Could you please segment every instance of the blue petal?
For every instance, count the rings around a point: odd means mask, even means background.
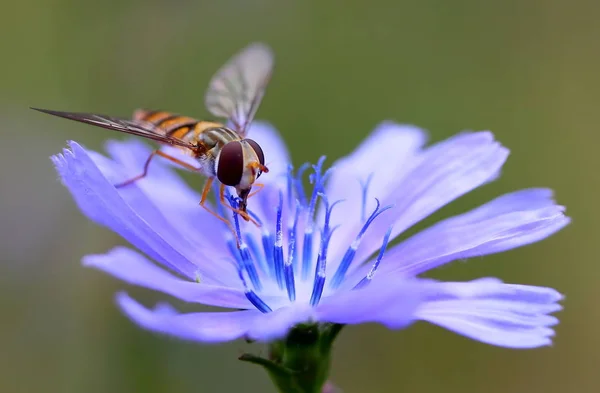
[[[389,227],[393,225],[392,238],[396,236],[448,203],[496,177],[508,155],[508,150],[495,141],[492,134],[488,132],[460,134],[425,150],[418,157],[408,164],[411,168],[410,172],[397,181],[392,178],[388,184],[389,194],[382,201],[382,205],[394,205],[394,207],[377,219],[365,236],[355,258],[357,264],[363,261],[380,247],[381,240]],[[357,233],[355,227],[351,233]]]
[[[420,306],[416,313],[416,318],[444,327],[457,333],[479,341],[498,346],[513,348],[532,348],[551,344],[554,331],[550,328],[558,323],[558,319],[548,314],[558,311],[562,308],[557,302],[563,298],[555,289],[531,286],[505,284],[496,279],[481,279],[470,282],[460,283],[441,283],[431,282],[429,299]]]
[[[330,297],[324,298],[316,309],[318,321],[348,324],[371,323],[380,323],[391,329],[397,329],[405,327],[415,320],[415,312],[425,296],[424,290],[428,285],[427,281],[417,279],[403,280],[395,277],[391,280],[383,276],[377,282],[373,282],[365,287],[336,293]]]
[[[204,259],[203,251],[188,240],[186,234],[178,231],[178,223],[171,222],[160,211],[135,184],[121,189],[122,194],[127,195],[127,201],[123,198],[82,147],[74,142],[70,142],[70,150],[65,149],[63,153],[52,158],[62,180],[70,191],[79,207],[89,218],[113,230],[155,260],[175,271],[193,280],[200,273],[206,283],[225,283],[232,286],[240,285],[235,269],[231,264],[217,263],[213,260]],[[110,179],[118,176],[110,161],[104,160],[104,168]],[[200,267],[195,261],[203,262]]]
[[[444,220],[417,234],[389,250],[380,269],[380,273],[399,272],[409,275],[419,274],[454,260],[491,254],[515,248],[541,240],[560,230],[569,223],[570,219],[563,214],[564,207],[555,204],[552,198],[552,191],[545,189],[528,189],[505,195],[467,213]]]
[[[136,200],[141,190],[145,198],[151,201],[164,217],[175,223],[179,233],[193,243],[195,249],[200,249],[205,255],[206,260],[220,260],[228,256],[222,251],[226,250],[226,238],[222,231],[216,230],[223,227],[222,222],[204,209],[198,207],[201,197],[198,191],[191,188],[173,170],[182,166],[168,165],[172,162],[157,156],[152,162],[149,169],[149,175],[139,180],[133,185],[117,190],[122,198],[132,206],[136,207]],[[140,174],[144,165],[152,150],[138,139],[132,139],[125,141],[108,141],[106,147],[114,162],[95,152],[87,152],[104,174],[113,183],[119,183]],[[162,148],[179,159],[186,158],[179,149],[168,147]],[[206,178],[202,175],[195,174],[193,178],[198,190],[201,190]],[[199,163],[192,163],[195,167]]]
[[[300,323],[313,320],[311,307],[297,305],[285,308],[266,314],[257,311],[215,312],[179,314],[170,306],[163,304],[152,310],[144,307],[124,293],[120,293],[117,297],[117,301],[123,312],[137,324],[145,329],[177,337],[183,339],[211,343],[229,341],[241,338],[245,338],[265,342],[283,338],[292,327]]]
[[[334,163],[332,172],[326,188],[327,197],[331,201],[344,200],[343,208],[332,211],[331,222],[332,227],[342,224],[331,241],[330,250],[331,255],[335,255],[336,250],[344,253],[348,245],[347,239],[353,238],[358,231],[353,227],[362,225],[361,217],[363,209],[368,214],[375,209],[375,198],[383,199],[396,191],[389,185],[401,180],[410,168],[410,163],[415,160],[427,138],[426,133],[422,130],[414,126],[397,124],[392,122],[382,122],[359,146],[354,152]],[[368,181],[365,205],[363,207],[363,186]],[[326,212],[322,209],[319,213],[322,221]],[[335,239],[343,239],[341,242]]]
[[[242,290],[202,283],[201,278],[199,283],[187,281],[177,278],[149,261],[140,254],[123,247],[116,247],[107,254],[86,256],[83,260],[84,265],[96,268],[114,276],[132,285],[136,285],[166,293],[184,301],[201,303],[207,305],[231,308],[249,309],[253,307]]]
[[[212,312],[189,314],[180,314],[169,305],[162,303],[152,310],[146,308],[131,298],[125,293],[118,293],[117,298],[117,303],[125,314],[139,326],[148,330],[177,337],[186,340],[198,341],[208,343],[214,343],[234,340],[243,337],[247,330],[246,324],[262,314],[258,311]]]

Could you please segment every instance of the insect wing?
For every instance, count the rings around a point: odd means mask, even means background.
[[[186,147],[194,150],[195,146],[187,142],[164,135],[157,132],[156,128],[153,124],[137,120],[127,120],[119,118],[96,114],[88,113],[65,112],[34,108],[30,108],[44,113],[101,127],[150,139],[163,143]]]
[[[272,73],[274,62],[274,57],[270,48],[260,43],[254,43],[244,49],[228,61],[213,77],[206,92],[205,101],[206,107],[213,115],[229,119],[240,135],[244,136],[259,106]]]

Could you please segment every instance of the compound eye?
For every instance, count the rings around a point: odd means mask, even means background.
[[[220,152],[217,170],[217,179],[223,184],[229,186],[237,186],[240,182],[242,178],[244,168],[243,151],[242,144],[238,141],[233,141],[224,145]]]
[[[251,146],[255,153],[261,165],[264,166],[265,160],[263,151],[259,144],[255,141],[251,139],[245,139],[244,141],[248,143]],[[263,173],[259,169],[257,176],[257,179]]]

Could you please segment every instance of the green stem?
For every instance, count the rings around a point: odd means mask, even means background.
[[[269,344],[269,359],[249,354],[241,355],[240,360],[259,365],[265,369],[280,392],[285,393],[321,393],[329,375],[332,345],[344,325],[334,324],[317,325],[315,324],[295,326],[285,339]]]

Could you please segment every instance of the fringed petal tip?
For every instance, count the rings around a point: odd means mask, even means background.
[[[55,154],[50,157],[50,161],[51,160],[55,168],[60,174],[64,169],[64,168],[68,163],[67,159],[75,157],[71,148],[73,144],[77,145],[77,143],[71,140],[67,140],[67,147],[63,148],[61,153]]]
[[[420,306],[416,313],[417,318],[441,326],[472,339],[493,345],[510,348],[532,348],[550,345],[555,332],[551,327],[559,322],[556,317],[548,315],[563,309],[557,302],[563,299],[563,295],[551,288],[510,284],[505,284],[495,278],[485,278],[465,283],[454,282],[438,283],[432,282],[429,299]]]

